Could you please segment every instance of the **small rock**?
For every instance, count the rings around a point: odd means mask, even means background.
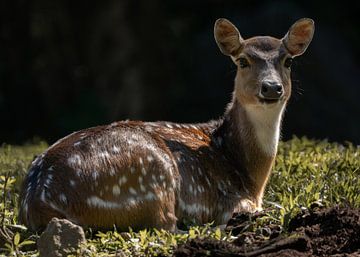
[[[66,256],[70,254],[75,253],[80,249],[82,245],[86,243],[85,235],[83,229],[79,226],[74,224],[68,220],[64,219],[53,218],[49,223],[45,231],[41,235],[37,243],[39,252],[41,257],[55,257]]]

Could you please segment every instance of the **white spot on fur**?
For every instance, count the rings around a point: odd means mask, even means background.
[[[94,180],[98,180],[96,179],[100,176],[99,175],[98,171],[94,170],[93,172],[92,170],[92,176]]]
[[[193,188],[192,184],[189,184],[189,192],[192,193],[193,193]]]
[[[69,182],[72,187],[74,187],[76,184],[77,183],[73,180],[70,180]]]
[[[145,199],[150,201],[151,200],[156,200],[157,198],[155,194],[151,192],[149,192],[145,195],[144,199],[145,197]]]
[[[224,185],[222,181],[220,182],[219,183],[218,181],[217,186],[220,192],[221,190],[222,194],[226,196],[227,194],[226,190],[224,189]]]
[[[130,171],[132,175],[135,171],[135,168],[134,167],[130,167]]]
[[[73,156],[69,157],[67,161],[69,165],[81,165],[81,159],[80,155],[74,154],[76,155],[71,155]]]
[[[146,192],[146,189],[144,185],[142,183],[140,186],[140,191],[142,192]]]
[[[115,167],[110,167],[110,171],[109,172],[110,176],[114,176],[116,173],[115,169],[113,168]]]
[[[211,186],[211,185],[210,181],[208,177],[205,177],[205,179],[209,187]]]
[[[162,182],[162,187],[165,188],[166,188],[167,185],[165,181]]]
[[[132,134],[131,137],[132,139],[137,140],[140,138],[135,134]]]
[[[49,187],[51,182],[52,182],[53,177],[52,173],[51,175],[50,173],[44,183],[45,188],[46,187]]]
[[[147,159],[148,162],[152,162],[154,159],[150,154],[149,156],[148,154]]]
[[[137,195],[137,191],[132,187],[129,187],[129,192],[134,195]]]
[[[105,159],[110,157],[110,154],[106,151],[102,152],[99,154],[100,159],[101,158],[105,158]]]
[[[61,193],[59,196],[59,200],[63,203],[66,204],[67,203],[67,199],[65,195],[66,194]]]
[[[153,130],[154,129],[150,126],[146,126],[145,129],[147,132],[152,132]]]
[[[120,177],[118,182],[120,186],[126,183],[128,179],[127,178],[124,174],[122,177]]]
[[[35,171],[32,169],[31,169],[28,174],[29,177],[32,177],[33,176]]]
[[[141,172],[144,176],[148,173],[147,172],[145,168],[143,167],[142,167]]]
[[[40,197],[40,200],[45,203],[46,201],[45,190],[42,190]]]
[[[151,176],[153,181],[157,181],[157,179],[155,175],[153,173]]]
[[[182,199],[179,199],[179,205],[182,210],[187,212],[188,214],[197,215],[201,215],[204,213],[208,215],[210,214],[210,210],[207,206],[197,203],[189,204],[185,203]]]
[[[119,186],[118,185],[114,185],[112,189],[113,195],[117,196],[121,194],[120,193],[121,191]]]
[[[112,150],[114,154],[115,153],[119,153],[120,151],[120,150],[117,146],[113,146]]]
[[[97,207],[107,209],[113,209],[122,208],[123,206],[122,204],[115,202],[108,201],[104,201],[104,200],[96,196],[92,196],[88,198],[87,199],[86,201],[89,206],[93,207]]]
[[[74,147],[75,145],[75,147],[80,145],[81,143],[81,141],[77,141],[79,142],[75,142],[73,145]]]
[[[49,204],[52,209],[57,210],[55,211],[62,213],[65,217],[65,214],[63,210],[61,209],[56,205],[52,202],[47,203]]]

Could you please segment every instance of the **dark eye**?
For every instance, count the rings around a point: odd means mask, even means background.
[[[250,66],[250,65],[246,58],[242,57],[238,58],[240,68],[245,68]]]
[[[287,58],[284,63],[284,65],[286,68],[290,68],[292,64],[293,60],[292,58]]]

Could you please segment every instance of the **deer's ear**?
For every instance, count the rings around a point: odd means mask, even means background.
[[[313,20],[308,18],[304,18],[295,22],[291,27],[288,32],[282,40],[283,43],[291,55],[296,56],[303,54],[312,40],[315,28]]]
[[[223,18],[216,20],[214,27],[214,35],[216,42],[220,49],[223,54],[230,56],[234,56],[241,51],[243,44],[243,40],[239,32],[235,26],[228,20]]]

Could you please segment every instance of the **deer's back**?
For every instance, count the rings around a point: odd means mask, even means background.
[[[24,182],[21,199],[20,220],[34,229],[44,227],[52,216],[64,217],[84,226],[111,228],[114,224],[123,229],[129,227],[162,227],[168,220],[172,225],[177,218],[193,217],[204,222],[214,220],[213,202],[229,180],[219,180],[216,174],[211,174],[211,170],[222,162],[223,158],[210,146],[210,137],[207,131],[193,125],[183,125],[168,123],[118,122],[110,125],[92,128],[76,132],[58,141],[34,161]],[[154,219],[149,219],[149,215],[153,214],[155,209]]]

